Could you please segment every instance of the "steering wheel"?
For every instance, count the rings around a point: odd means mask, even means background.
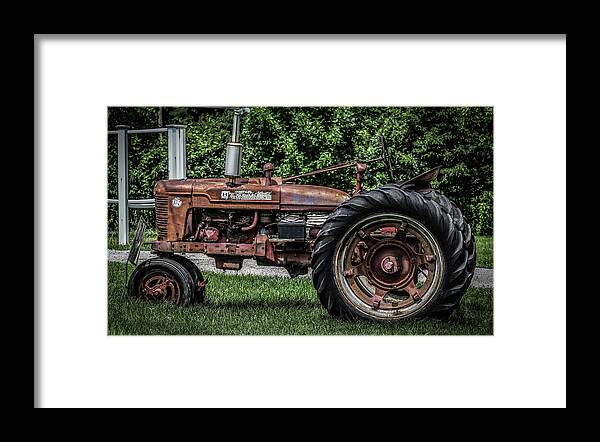
[[[391,162],[391,158],[390,157],[389,152],[385,144],[384,136],[380,134],[380,142],[382,150],[383,158],[386,164],[390,178],[392,182],[395,182],[396,180]]]

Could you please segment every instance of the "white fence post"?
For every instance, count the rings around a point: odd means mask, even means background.
[[[118,199],[108,199],[108,203],[118,203],[118,241],[120,245],[129,245],[129,208],[149,209],[154,207],[154,199],[136,200],[129,200],[128,145],[128,134],[151,133],[159,133],[168,132],[168,179],[183,179],[187,178],[186,145],[186,125],[169,125],[165,128],[143,129],[131,129],[126,125],[117,125],[115,130],[109,130],[108,134],[117,134],[118,144]]]
[[[129,204],[128,195],[129,191],[128,182],[128,126],[124,125],[117,125],[118,149],[118,216],[119,220],[118,227],[118,240],[120,245],[126,245],[129,241]]]
[[[181,179],[186,178],[186,142],[185,125],[167,125],[168,133],[168,175],[169,179]]]

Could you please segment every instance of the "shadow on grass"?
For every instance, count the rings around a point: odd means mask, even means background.
[[[367,320],[348,321],[330,317],[321,305],[310,281],[306,280],[251,276],[210,274],[211,285],[207,288],[207,302],[185,308],[159,303],[146,303],[123,294],[122,289],[124,270],[118,263],[109,263],[108,335],[491,335],[493,331],[493,301],[491,289],[469,289],[456,312],[446,321],[437,321],[429,319],[416,319],[385,323],[374,323]]]
[[[257,309],[289,309],[309,309],[314,308],[314,303],[307,300],[292,300],[277,299],[273,300],[257,299],[234,300],[224,301],[214,301],[209,299],[199,306],[200,308],[204,307],[209,308],[214,307],[222,309],[246,310]]]

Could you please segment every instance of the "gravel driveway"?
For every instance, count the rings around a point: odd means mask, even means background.
[[[258,266],[253,259],[245,259],[241,270],[237,271],[229,270],[219,270],[222,272],[232,274],[257,275],[279,277],[289,277],[288,273],[285,269],[278,267],[272,267]],[[481,288],[493,288],[493,269],[476,268],[474,276],[471,285],[472,287]],[[220,271],[215,268],[214,259],[201,254],[194,253],[185,255],[190,259],[199,267],[201,271]],[[116,262],[126,262],[129,251],[108,250],[108,260]],[[140,262],[149,258],[153,255],[148,251],[141,251],[139,259]],[[308,275],[300,276],[305,278],[310,276],[310,269]]]

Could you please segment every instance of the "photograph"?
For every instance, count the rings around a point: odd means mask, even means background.
[[[34,34],[34,408],[566,408],[566,34],[165,34]]]
[[[107,164],[108,335],[493,335],[493,107],[275,107],[253,106],[189,107],[107,107]]]

